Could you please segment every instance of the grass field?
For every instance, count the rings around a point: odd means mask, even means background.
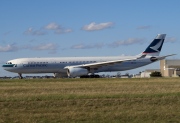
[[[66,123],[71,122],[82,123],[80,122],[94,123],[98,122],[103,123],[118,123],[122,122],[143,123],[180,123],[180,78],[149,78],[147,79],[44,79],[22,80],[0,80],[0,123],[9,123],[13,122],[22,123],[55,123],[59,122]]]

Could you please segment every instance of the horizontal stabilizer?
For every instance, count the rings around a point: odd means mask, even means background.
[[[162,60],[166,58],[167,57],[172,56],[177,54],[172,54],[170,55],[162,56],[157,58],[158,60]]]

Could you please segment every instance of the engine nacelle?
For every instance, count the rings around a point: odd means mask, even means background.
[[[88,73],[89,73],[87,69],[82,68],[68,67],[67,69],[67,73],[68,77],[76,77],[84,75],[88,75]]]

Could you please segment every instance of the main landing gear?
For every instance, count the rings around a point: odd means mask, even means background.
[[[98,75],[92,74],[94,75],[85,75],[79,77],[81,78],[100,78],[100,76]]]

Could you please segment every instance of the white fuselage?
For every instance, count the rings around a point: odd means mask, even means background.
[[[134,56],[117,56],[115,57],[72,57],[46,58],[24,58],[16,59],[8,61],[4,66],[3,64],[4,69],[11,72],[19,73],[23,74],[21,73],[66,73],[66,69],[63,69],[67,66],[70,66],[86,64],[101,62],[117,60],[126,59],[132,59],[136,57]],[[141,59],[132,60],[128,61],[125,61],[121,63],[116,63],[111,65],[103,66],[93,70],[94,73],[101,72],[121,71],[137,68],[151,63],[153,62],[149,59],[151,58],[143,58]]]

